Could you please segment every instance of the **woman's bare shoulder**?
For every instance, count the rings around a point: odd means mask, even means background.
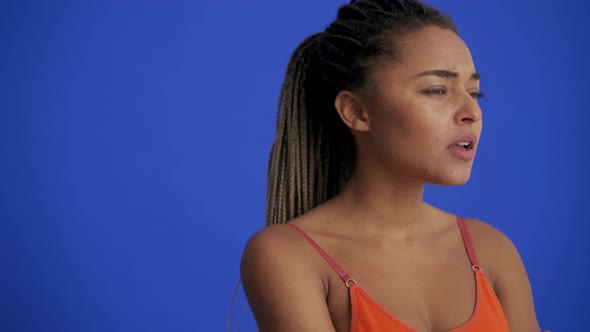
[[[293,225],[303,229],[313,237],[313,231],[314,227],[320,224],[325,215],[324,211],[325,210],[324,204],[288,221],[288,223],[267,226],[260,230],[250,237],[247,243],[243,254],[245,258],[256,258],[264,260],[272,260],[277,257],[289,257],[291,267],[298,262],[302,262],[305,266],[318,267],[310,263],[310,257],[318,258],[313,255],[315,250],[302,235],[294,228],[289,225]]]
[[[241,276],[246,296],[259,325],[260,331],[314,331],[319,326],[320,330],[333,331],[333,327],[325,300],[327,290],[322,276],[322,272],[310,251],[309,245],[305,245],[305,239],[288,225],[281,224],[266,227],[256,233],[248,240],[242,256],[241,265]],[[305,320],[299,319],[306,316]]]
[[[278,245],[282,248],[284,245],[288,247],[294,243],[291,243],[295,240],[296,234],[291,227],[286,224],[278,224],[274,225],[267,226],[258,231],[251,236],[246,244],[246,248],[253,246],[259,246]]]
[[[511,239],[501,231],[489,223],[479,219],[473,218],[462,218],[464,219],[468,229],[479,260],[484,269],[487,273],[491,283],[494,285],[499,273],[501,273],[501,267],[508,262],[521,259],[516,248]]]
[[[505,244],[511,240],[502,232],[498,229],[487,222],[479,219],[473,218],[463,218],[471,236],[471,237],[474,242],[479,242],[483,245],[489,246],[492,245]]]
[[[518,251],[510,238],[496,228],[480,220],[474,219],[467,219],[466,223],[472,235],[474,245],[481,262],[488,265],[486,274],[506,315],[511,330],[518,331],[538,331],[539,327],[535,313],[531,288],[526,269]]]
[[[242,264],[247,263],[251,260],[263,260],[267,262],[273,262],[278,258],[277,264],[282,263],[287,256],[291,262],[296,262],[301,255],[301,248],[305,240],[291,227],[286,224],[278,224],[265,227],[252,235],[246,244],[242,259]]]

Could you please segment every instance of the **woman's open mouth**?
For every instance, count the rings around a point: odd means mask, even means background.
[[[459,138],[449,145],[448,150],[452,152],[454,156],[467,161],[473,160],[475,156],[475,145],[477,141],[477,136],[473,134],[469,134]]]

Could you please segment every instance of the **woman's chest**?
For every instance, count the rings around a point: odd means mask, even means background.
[[[392,317],[419,331],[448,331],[460,326],[472,316],[476,302],[476,282],[474,273],[468,260],[459,255],[458,257],[447,254],[428,257],[419,257],[390,255],[386,257],[375,256],[362,258],[350,253],[348,259],[342,258],[345,269],[369,298],[381,309]],[[333,272],[329,277],[329,288],[327,302],[332,319],[337,331],[349,331],[352,317],[352,307],[349,290],[340,277]]]

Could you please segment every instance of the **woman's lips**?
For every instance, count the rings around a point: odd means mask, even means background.
[[[448,146],[448,150],[452,152],[454,156],[467,161],[473,160],[475,156],[475,145],[477,141],[477,136],[471,133],[460,137],[455,140]]]
[[[448,148],[448,150],[455,156],[459,158],[464,160],[469,161],[473,160],[475,156],[475,149],[472,147],[466,149],[459,145],[455,145]]]

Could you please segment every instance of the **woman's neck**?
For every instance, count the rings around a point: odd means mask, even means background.
[[[388,178],[381,176],[376,172],[356,172],[341,192],[334,198],[334,202],[343,207],[346,211],[347,219],[355,222],[357,227],[362,225],[363,229],[369,232],[387,233],[399,238],[415,237],[423,228],[424,221],[428,219],[427,213],[431,211],[430,206],[423,201],[424,183],[405,180]]]

